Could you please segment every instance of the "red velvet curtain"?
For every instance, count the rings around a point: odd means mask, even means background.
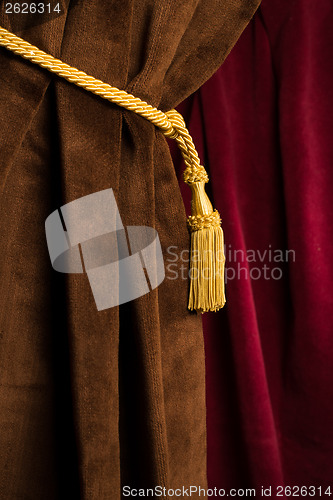
[[[296,487],[306,486],[315,498],[323,496],[333,477],[333,270],[332,266],[333,244],[332,190],[333,186],[333,29],[333,6],[330,0],[315,2],[308,0],[264,0],[259,10],[223,66],[203,87],[179,108],[184,114],[200,154],[210,172],[210,187],[215,205],[221,211],[226,243],[227,271],[227,307],[218,313],[204,315],[206,355],[208,430],[208,479],[211,487],[230,488],[256,488],[260,497],[261,486],[272,487],[272,498],[277,497],[277,485]],[[182,187],[185,200],[189,201],[188,188]],[[181,171],[178,153],[174,152],[175,161]]]

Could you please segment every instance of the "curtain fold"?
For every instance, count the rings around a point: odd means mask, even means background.
[[[120,499],[122,485],[139,488],[159,486],[171,488],[193,485],[206,486],[206,430],[204,352],[201,318],[187,311],[187,278],[166,279],[160,287],[128,304],[97,312],[87,278],[82,275],[59,275],[52,270],[46,248],[44,223],[47,216],[64,204],[107,188],[113,189],[124,225],[147,225],[157,228],[165,256],[172,245],[179,254],[189,246],[185,212],[169,150],[164,137],[148,122],[90,94],[1,49],[0,55],[1,241],[1,313],[0,495],[5,500],[75,498],[90,500]],[[221,64],[257,7],[259,0],[184,1],[140,1],[130,0],[106,2],[92,1],[66,1],[60,16],[49,18],[46,13],[33,27],[24,16],[7,16],[1,5],[0,25],[76,67],[167,110],[175,105],[200,86]]]

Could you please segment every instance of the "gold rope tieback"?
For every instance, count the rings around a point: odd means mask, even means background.
[[[165,113],[128,93],[103,82],[55,58],[6,30],[0,26],[0,45],[28,60],[82,88],[126,109],[134,112],[152,123],[162,131],[165,136],[176,140],[185,162],[184,181],[190,186],[192,193],[192,214],[188,219],[188,224],[191,236],[190,290],[188,308],[199,312],[216,311],[223,307],[225,303],[224,282],[224,265],[225,261],[223,235],[219,213],[213,207],[205,191],[205,184],[209,180],[206,170],[201,164],[191,136],[185,125],[182,115],[173,109]]]

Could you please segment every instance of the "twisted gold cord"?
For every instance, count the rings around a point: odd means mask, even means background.
[[[57,59],[1,27],[0,28],[0,45],[41,67],[98,96],[126,109],[134,112],[152,123],[160,129],[166,137],[175,139],[180,149],[185,162],[186,168],[184,174],[184,181],[189,184],[200,181],[208,182],[208,176],[204,167],[200,165],[200,161],[191,136],[186,127],[182,115],[173,109],[165,113],[150,105],[146,102],[124,91],[103,82]]]
[[[192,194],[192,214],[188,219],[188,225],[191,232],[191,271],[198,271],[191,274],[188,309],[202,312],[218,310],[225,305],[224,282],[224,273],[223,232],[219,213],[214,209],[204,189],[204,185],[208,180],[207,172],[201,164],[190,134],[186,127],[182,116],[174,109],[165,113],[128,93],[103,82],[55,58],[6,30],[0,26],[0,45],[28,60],[86,90],[130,111],[134,112],[152,123],[162,131],[165,136],[176,140],[185,162],[184,181],[191,186]],[[192,255],[198,254],[199,258],[193,261]],[[204,275],[208,269],[208,280]],[[223,258],[219,258],[221,253]]]

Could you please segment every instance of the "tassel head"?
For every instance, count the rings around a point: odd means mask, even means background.
[[[188,225],[191,233],[190,272],[190,287],[188,309],[200,312],[217,311],[223,307],[226,301],[225,297],[224,276],[225,259],[224,252],[224,240],[220,216],[217,210],[214,210],[208,196],[205,191],[206,179],[195,182],[188,182],[192,192],[192,201],[191,210],[192,214],[188,219]]]

